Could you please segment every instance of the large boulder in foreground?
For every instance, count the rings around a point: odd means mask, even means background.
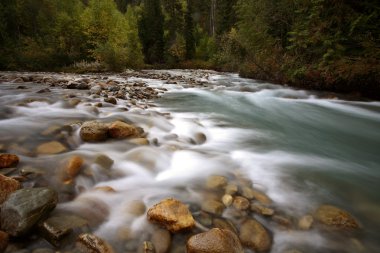
[[[5,168],[15,167],[19,163],[19,159],[17,155],[11,154],[0,154],[0,169]]]
[[[80,234],[77,240],[77,245],[80,252],[87,253],[113,253],[114,251],[113,249],[107,242],[100,238],[92,234]]]
[[[359,224],[358,223],[353,216],[346,211],[331,205],[321,205],[317,210],[315,214],[315,218],[320,222],[328,227],[335,229],[350,230],[359,228]]]
[[[257,221],[253,219],[249,219],[244,222],[243,223],[240,229],[240,232],[239,237],[243,245],[255,251],[256,252],[269,252],[272,243],[272,239],[269,233],[263,225],[262,225]]]
[[[207,232],[202,233],[194,235],[188,240],[186,245],[187,253],[243,253],[244,251],[242,246],[238,238],[235,233],[234,233],[229,230],[224,229],[214,228]]]
[[[80,130],[80,136],[83,141],[88,142],[100,142],[105,141],[108,137],[108,126],[107,124],[95,121],[90,121],[83,123],[83,124]]]
[[[21,188],[21,186],[20,182],[14,179],[4,176],[0,174],[0,204],[1,204],[7,199],[10,194],[17,190]]]
[[[147,215],[149,221],[157,223],[173,233],[181,232],[182,231],[192,229],[195,225],[195,221],[187,206],[181,202],[173,198],[169,198],[162,201],[152,207],[148,211]]]
[[[30,189],[24,189],[18,190],[11,194],[3,204],[1,208],[0,218],[2,230],[13,236],[19,236],[26,233],[41,219],[47,216],[50,211],[54,209],[58,201],[58,197],[56,192],[48,188],[32,188]]]

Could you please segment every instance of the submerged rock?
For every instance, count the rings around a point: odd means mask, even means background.
[[[207,212],[221,216],[225,208],[225,205],[222,203],[218,201],[214,200],[207,200],[202,203],[201,209]]]
[[[257,221],[253,219],[247,219],[242,225],[240,229],[240,232],[239,237],[241,241],[244,246],[248,247],[256,252],[267,252],[271,249],[272,240],[270,235],[266,228]]]
[[[111,168],[114,162],[111,158],[106,155],[102,154],[98,154],[100,155],[97,155],[94,162],[99,165],[105,169],[107,169],[107,170]]]
[[[188,240],[186,245],[187,253],[243,253],[244,251],[238,237],[234,233],[229,230],[224,229],[214,228],[207,232],[202,233],[194,235]]]
[[[3,204],[1,208],[0,218],[1,222],[1,229],[13,236],[19,236],[28,232],[41,218],[46,217],[49,212],[54,209],[58,201],[58,197],[56,192],[48,188],[34,188],[30,189],[24,189],[18,190],[11,194],[7,200]]]
[[[168,253],[171,245],[171,233],[164,229],[156,229],[153,233],[151,240],[152,242],[155,246],[155,252],[158,253]]]
[[[321,205],[316,212],[315,217],[318,221],[327,226],[331,228],[345,230],[356,229],[360,228],[358,223],[353,216],[346,211],[331,205]]]
[[[90,121],[83,123],[83,124],[80,130],[80,136],[83,141],[88,142],[98,142],[105,141],[108,137],[108,126],[107,124],[95,121]]]
[[[50,155],[51,154],[57,154],[62,153],[67,151],[67,149],[64,145],[59,142],[55,141],[50,142],[44,143],[37,147],[37,153],[40,154]]]
[[[108,131],[110,137],[117,139],[124,139],[130,137],[136,137],[140,134],[139,133],[138,129],[134,126],[121,121],[115,121],[109,126]]]
[[[8,168],[17,166],[19,162],[19,157],[17,155],[11,154],[0,154],[0,169],[4,168]]]
[[[302,217],[301,218],[298,223],[298,227],[302,230],[309,230],[311,227],[313,223],[314,219],[311,215],[306,215]]]
[[[113,253],[114,251],[113,249],[107,242],[100,238],[92,234],[80,234],[77,240],[77,244],[80,251],[80,252],[87,253]]]
[[[195,225],[195,221],[187,206],[181,202],[175,199],[170,198],[162,201],[152,207],[148,211],[147,215],[149,221],[157,223],[164,227],[173,233],[181,232],[182,231],[192,229]]]
[[[141,247],[141,250],[138,252],[145,253],[156,253],[155,249],[155,245],[152,242],[148,241],[144,241]]]
[[[4,176],[0,174],[0,204],[1,204],[7,199],[10,194],[17,190],[21,188],[21,186],[20,182],[14,179]]]
[[[112,97],[107,97],[109,98],[105,98],[104,101],[105,102],[110,103],[116,105],[117,103],[117,102],[116,98]]]
[[[79,156],[72,156],[67,162],[64,168],[64,171],[63,180],[66,180],[65,181],[74,179],[79,173],[84,162],[83,158]]]
[[[228,181],[226,177],[217,175],[213,175],[209,176],[206,183],[206,187],[209,189],[221,189],[227,185]]]

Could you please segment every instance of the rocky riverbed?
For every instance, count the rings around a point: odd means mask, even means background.
[[[215,167],[224,166],[224,161],[217,161],[208,172],[199,171],[197,180],[185,180],[181,177],[171,181],[164,181],[166,172],[193,162],[184,156],[168,163],[168,158],[178,151],[193,151],[208,142],[208,135],[199,122],[191,122],[192,133],[182,135],[173,133],[172,115],[156,108],[155,100],[174,86],[183,89],[201,87],[209,89],[216,87],[207,80],[213,71],[193,71],[184,76],[169,72],[131,71],[121,74],[94,74],[84,75],[49,73],[0,73],[0,195],[1,211],[0,252],[38,253],[59,252],[142,252],[146,253],[185,252],[192,253],[277,252],[324,252],[317,249],[311,251],[301,243],[273,249],[276,233],[299,234],[321,231],[338,240],[345,240],[353,252],[368,252],[360,240],[361,223],[345,210],[327,203],[303,213],[293,213],[281,208],[265,191],[265,187],[258,185],[240,168],[229,170]],[[203,157],[202,163],[208,163],[214,157]],[[199,159],[206,151],[202,150],[196,154]],[[179,174],[191,173],[184,169]]]

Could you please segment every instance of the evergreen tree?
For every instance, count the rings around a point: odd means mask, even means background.
[[[195,53],[195,44],[194,31],[194,27],[193,16],[192,18],[193,13],[192,11],[193,9],[191,0],[187,0],[187,9],[185,15],[185,22],[184,35],[186,46],[186,59],[191,59],[194,57]]]
[[[162,12],[160,0],[143,0],[143,7],[142,16],[139,23],[139,35],[142,45],[145,58],[145,62],[149,64],[159,63],[163,63],[164,55],[164,29],[163,27],[164,17]]]

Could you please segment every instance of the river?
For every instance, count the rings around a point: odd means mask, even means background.
[[[221,175],[231,179],[238,174],[251,181],[254,187],[268,195],[274,201],[272,207],[293,222],[306,214],[312,214],[322,204],[334,205],[350,212],[360,223],[360,231],[352,234],[328,232],[316,226],[306,231],[295,230],[296,224],[286,228],[254,214],[273,234],[272,252],[279,253],[289,249],[297,249],[303,252],[380,252],[380,102],[361,100],[349,100],[335,94],[324,94],[241,78],[236,74],[207,71],[200,75],[193,71],[171,70],[154,72],[186,77],[202,81],[202,86],[190,86],[186,83],[171,83],[147,77],[133,77],[128,80],[145,82],[151,87],[168,89],[161,97],[149,102],[152,107],[141,109],[129,104],[129,111],[121,110],[121,103],[116,107],[106,105],[95,110],[90,106],[98,101],[98,97],[90,96],[84,91],[77,91],[76,95],[81,101],[76,106],[68,106],[62,98],[70,92],[53,87],[49,93],[37,96],[35,92],[43,87],[39,84],[25,84],[29,88],[24,91],[14,89],[11,83],[0,84],[0,142],[9,147],[7,151],[19,154],[23,165],[39,167],[43,174],[42,178],[25,182],[26,186],[49,185],[58,189],[62,197],[55,212],[69,212],[81,214],[91,220],[90,230],[105,239],[121,252],[134,252],[135,242],[147,239],[152,229],[145,215],[137,215],[133,207],[138,201],[148,207],[166,197],[174,197],[193,205],[195,212],[204,199],[202,186],[209,175]],[[137,146],[120,141],[97,144],[81,143],[79,136],[79,122],[93,119],[111,120],[120,119],[135,123],[146,130],[151,146]],[[60,139],[65,138],[70,151],[62,154],[49,156],[29,155],[27,151],[34,149],[36,145],[52,138],[38,133],[57,125],[70,125],[73,130],[61,133]],[[69,191],[55,177],[54,168],[59,167],[59,162],[74,154],[84,156],[87,168],[76,179]],[[113,160],[112,170],[106,171],[93,163],[94,157],[100,154],[106,155]],[[90,190],[100,186],[112,187],[116,192],[112,194]],[[26,106],[17,105],[22,100],[39,97]],[[31,249],[41,247],[44,243],[38,241],[27,245]],[[75,193],[75,198],[65,197],[66,191]],[[173,244],[185,240],[180,236],[173,239]],[[172,252],[181,252],[181,247],[172,246]],[[223,217],[228,218],[229,214],[225,212]]]

